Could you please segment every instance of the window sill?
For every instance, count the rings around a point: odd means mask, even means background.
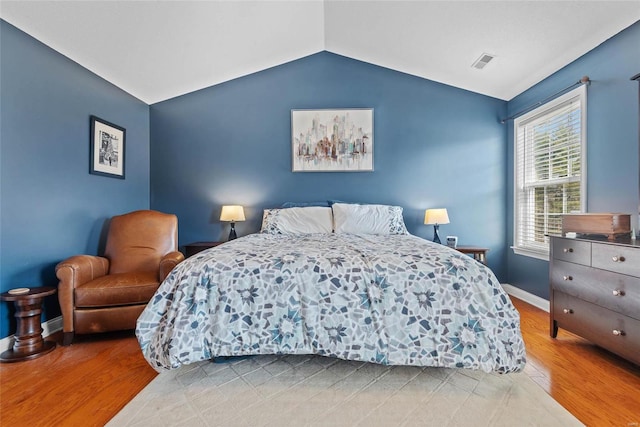
[[[524,248],[520,248],[512,246],[511,247],[515,254],[530,257],[535,258],[540,260],[549,261],[549,251],[542,251]]]

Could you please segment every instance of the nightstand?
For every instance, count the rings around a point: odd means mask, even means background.
[[[200,242],[195,242],[189,243],[184,246],[185,252],[185,257],[187,258],[200,252],[206,249],[217,246],[226,242],[218,241],[204,241]]]
[[[455,249],[463,253],[472,255],[474,259],[486,265],[486,253],[490,250],[487,248],[475,246],[467,246],[463,245],[461,246],[457,246]]]

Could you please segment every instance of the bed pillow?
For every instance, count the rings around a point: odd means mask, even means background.
[[[332,206],[334,222],[334,232],[339,233],[366,234],[380,234],[384,235],[395,234],[408,234],[402,215],[403,207],[396,206],[368,204],[364,205],[354,204],[334,203]]]
[[[264,209],[261,232],[269,234],[280,234],[291,235],[321,233],[332,233],[332,211],[330,207],[292,207],[281,209]]]

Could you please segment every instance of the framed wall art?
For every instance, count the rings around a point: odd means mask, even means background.
[[[373,135],[373,108],[364,109],[331,109],[309,110],[291,110],[292,141],[292,172],[354,172],[373,171],[374,140]]]
[[[125,143],[126,129],[94,116],[90,116],[90,173],[93,174],[117,178],[121,179],[125,179]]]

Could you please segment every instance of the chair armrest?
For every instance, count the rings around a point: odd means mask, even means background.
[[[109,269],[109,261],[107,258],[88,255],[77,255],[69,258],[56,265],[56,275],[59,279],[58,292],[58,296],[63,318],[63,328],[64,332],[73,332],[74,289],[80,285],[107,274]]]
[[[183,254],[179,251],[175,251],[164,255],[160,262],[159,275],[159,279],[161,283],[167,277],[174,267],[185,259]]]
[[[56,269],[56,275],[60,281],[60,286],[69,286],[73,289],[79,285],[86,283],[96,278],[104,276],[108,273],[109,265],[109,260],[103,257],[87,255],[77,255],[69,258],[57,264]]]

